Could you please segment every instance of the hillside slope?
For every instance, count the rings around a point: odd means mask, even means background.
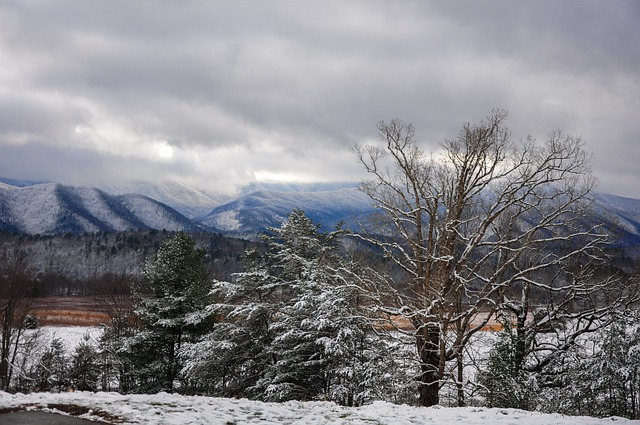
[[[252,234],[270,227],[279,227],[293,209],[301,209],[315,222],[321,225],[323,231],[330,231],[338,222],[343,222],[344,226],[353,229],[358,229],[362,220],[368,215],[374,212],[369,199],[366,195],[354,187],[314,192],[294,192],[258,191],[248,194],[216,208],[202,218],[199,223],[205,226],[214,228],[227,233]]]
[[[103,184],[98,187],[111,195],[137,194],[145,196],[170,206],[174,209],[190,219],[194,219],[207,213],[216,207],[229,200],[229,196],[210,190],[185,185],[180,183],[168,181],[157,182],[147,181],[133,181],[128,183],[118,184]]]
[[[104,231],[108,232],[136,229],[194,230],[198,227],[188,219],[170,207],[152,199],[139,195],[126,195],[114,196],[96,188],[66,186],[54,183],[47,183],[21,187],[5,185],[0,186],[0,230],[19,233],[38,234],[78,233]]]

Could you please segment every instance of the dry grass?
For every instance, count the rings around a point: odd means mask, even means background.
[[[41,325],[52,326],[96,326],[100,324],[109,322],[109,316],[104,312],[103,307],[96,297],[57,297],[35,298],[32,313],[37,317]]]
[[[53,297],[38,299],[34,306],[34,314],[39,320],[41,325],[52,326],[96,326],[106,323],[110,321],[109,315],[104,312],[103,307],[97,298],[89,297]],[[397,328],[408,331],[414,328],[410,320],[404,317],[395,316],[390,319],[393,323],[393,328]],[[504,328],[500,323],[492,319],[481,329],[484,331],[499,331]],[[478,320],[484,319],[484,317],[479,317]]]
[[[41,325],[52,326],[97,326],[104,323],[108,323],[110,319],[108,315],[101,312],[97,312],[74,310],[53,310],[49,309],[42,311],[34,311],[35,316],[37,317]]]
[[[484,331],[496,332],[501,331],[504,329],[503,325],[499,323],[491,323],[493,324],[488,324],[484,326],[483,326],[481,330]]]
[[[411,322],[408,318],[399,316],[394,316],[390,318],[393,324],[393,325],[388,328],[395,328],[407,331],[413,330],[414,328]],[[500,331],[504,329],[502,324],[492,319],[485,325],[480,329],[483,331],[489,331],[491,332]]]

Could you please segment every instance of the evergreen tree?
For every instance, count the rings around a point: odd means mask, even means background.
[[[143,273],[144,284],[135,288],[136,304],[136,313],[140,319],[143,328],[132,337],[126,339],[123,349],[131,366],[131,371],[137,391],[148,392],[180,390],[184,392],[189,390],[180,373],[185,363],[181,352],[185,344],[196,341],[207,329],[209,314],[206,309],[210,287],[207,271],[203,263],[204,251],[195,247],[195,241],[187,235],[180,233],[163,242],[152,260],[148,262]]]
[[[63,391],[67,389],[70,384],[69,375],[68,377],[69,366],[63,343],[61,339],[56,337],[50,343],[48,349],[44,352],[35,368],[33,379],[36,389],[40,391]]]
[[[69,376],[72,386],[76,389],[82,391],[96,391],[98,388],[98,381],[101,373],[99,361],[99,354],[96,348],[90,341],[87,334],[75,349],[72,355]]]
[[[490,351],[486,366],[478,375],[478,382],[481,386],[487,407],[496,407],[516,408],[530,410],[536,407],[538,387],[534,375],[528,373],[524,367],[525,359],[521,352],[522,341],[518,341],[518,335],[512,331],[509,321],[503,321],[504,330],[498,334],[498,339]]]
[[[576,414],[602,417],[619,416],[635,419],[640,418],[640,331],[636,317],[618,312],[613,314],[610,324],[593,335],[574,351],[572,359],[561,366],[556,364],[555,375],[561,377],[555,386],[545,391],[547,410],[570,414]]]
[[[328,383],[326,377],[330,364],[331,340],[336,337],[337,329],[331,320],[339,320],[340,315],[327,319],[327,309],[332,297],[340,298],[335,268],[337,263],[332,236],[320,234],[316,225],[301,211],[297,210],[292,212],[281,228],[274,230],[269,242],[274,261],[272,279],[278,282],[287,301],[269,326],[275,337],[269,349],[274,361],[258,384],[268,400],[311,399],[321,396],[326,397],[324,393]]]
[[[233,282],[214,281],[212,295],[215,301],[209,308],[219,320],[213,324],[212,331],[200,341],[186,347],[185,352],[189,359],[185,365],[185,373],[193,380],[198,380],[201,390],[205,393],[218,396],[259,398],[259,393],[254,385],[272,361],[272,356],[269,352],[269,347],[273,340],[273,332],[269,329],[275,315],[282,308],[283,300],[281,288],[270,277],[267,257],[254,250],[247,253],[245,260],[247,264],[247,271],[236,275]]]
[[[139,329],[135,325],[135,317],[122,317],[118,316],[111,319],[111,326],[105,326],[98,340],[100,358],[101,378],[101,387],[102,391],[109,391],[111,388],[111,383],[115,383],[120,392],[127,393],[131,390],[133,385],[132,358],[134,354],[129,351],[128,346],[132,338]]]
[[[593,407],[597,407],[597,411],[593,412],[598,416],[628,416],[631,404],[630,396],[637,385],[637,365],[633,365],[629,360],[631,341],[627,334],[627,324],[623,318],[618,317],[607,329],[606,333],[600,333],[602,344],[600,349],[587,363],[587,368],[592,375],[590,392],[592,396],[589,404]]]
[[[189,366],[192,374],[205,370],[217,371],[214,387],[225,395],[246,396],[275,401],[298,399],[327,399],[343,404],[360,404],[372,398],[375,392],[370,386],[381,373],[381,368],[372,366],[381,358],[381,341],[373,333],[372,323],[366,314],[355,268],[338,255],[337,233],[325,234],[300,210],[294,210],[283,225],[264,237],[268,249],[264,255],[253,252],[247,272],[238,274],[235,282],[217,282],[214,289],[219,301],[211,306],[224,320],[217,324],[206,340],[192,347],[191,353],[200,353]]]

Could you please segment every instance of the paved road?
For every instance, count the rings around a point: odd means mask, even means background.
[[[0,414],[0,425],[94,425],[107,424],[104,422],[91,421],[74,417],[51,413],[34,411],[22,411],[12,413]]]

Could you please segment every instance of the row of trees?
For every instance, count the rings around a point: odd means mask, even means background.
[[[95,295],[101,288],[101,278],[105,275],[128,276],[140,276],[145,260],[156,252],[162,241],[171,236],[173,232],[152,230],[125,231],[109,233],[105,232],[57,235],[29,235],[0,232],[0,252],[24,251],[28,253],[28,263],[33,274],[37,279],[37,296],[54,296]],[[229,278],[230,274],[240,270],[242,253],[252,245],[249,241],[208,232],[206,233],[193,233],[192,236],[202,248],[206,250],[205,263],[218,278]]]
[[[323,235],[301,211],[293,211],[288,222],[265,238],[268,250],[252,253],[250,267],[233,282],[210,281],[202,264],[202,252],[187,235],[178,235],[164,242],[155,258],[145,267],[145,283],[136,287],[136,311],[113,309],[114,322],[95,344],[85,340],[70,354],[65,353],[61,341],[55,339],[34,363],[23,357],[20,372],[14,379],[15,390],[116,389],[125,392],[173,391],[223,396],[248,397],[276,401],[295,399],[323,399],[353,406],[377,399],[415,403],[420,374],[419,360],[402,343],[402,334],[385,332],[388,325],[370,288],[382,277],[339,253],[341,231]],[[638,321],[630,322],[628,315],[606,318],[595,337],[582,337],[564,351],[557,351],[553,361],[542,369],[522,367],[535,364],[536,350],[528,346],[523,360],[519,358],[517,329],[508,320],[486,362],[480,362],[477,382],[465,382],[463,393],[475,392],[483,397],[470,400],[494,406],[553,409],[567,413],[638,416]],[[549,328],[537,344],[558,344],[562,333],[571,332],[572,322]],[[442,384],[451,384],[452,374]]]
[[[300,211],[294,211],[287,222],[265,238],[266,250],[248,253],[248,268],[232,282],[209,281],[201,265],[201,253],[190,238],[182,234],[165,242],[145,272],[147,287],[138,287],[137,316],[144,326],[102,338],[103,347],[111,346],[107,363],[120,369],[114,376],[121,390],[136,392],[174,391],[232,397],[247,397],[272,401],[322,399],[353,406],[379,399],[412,403],[419,402],[423,366],[417,352],[408,350],[406,335],[413,336],[414,328],[390,332],[385,313],[392,298],[384,306],[373,288],[387,280],[380,274],[349,257],[339,248],[343,232],[323,233]],[[638,324],[629,313],[612,308],[605,315],[565,316],[563,321],[541,321],[553,304],[529,317],[522,329],[506,307],[502,314],[503,327],[488,357],[472,365],[465,355],[473,343],[466,346],[462,356],[446,363],[447,374],[439,382],[440,387],[458,387],[457,398],[472,395],[470,402],[496,406],[559,411],[576,414],[638,416],[640,396],[637,389],[640,366]],[[478,377],[474,380],[452,373],[468,367]],[[582,321],[595,321],[586,326]]]
[[[37,356],[36,361],[28,362],[28,358],[24,358],[23,372],[17,381],[16,390],[24,392],[33,391],[66,391],[70,389],[75,389],[83,391],[96,391],[102,388],[100,380],[103,370],[103,364],[99,349],[87,334],[71,353],[67,352],[63,341],[59,337],[54,337],[46,348]]]
[[[392,356],[398,354],[379,317],[374,320],[363,284],[370,276],[354,262],[339,255],[339,232],[324,235],[301,211],[294,211],[286,224],[265,238],[263,248],[249,253],[247,271],[239,274],[234,282],[213,281],[203,259],[204,253],[188,235],[178,234],[164,241],[145,267],[142,281],[134,283],[132,304],[119,288],[105,302],[113,321],[97,341],[84,341],[71,353],[66,352],[61,340],[55,338],[46,349],[38,338],[39,332],[14,323],[24,334],[10,340],[20,349],[10,363],[11,376],[3,389],[16,391],[101,390],[148,393],[162,391],[231,396],[244,396],[275,401],[295,399],[322,399],[355,406],[379,398],[407,401],[406,387],[410,386],[413,373]]]
[[[519,365],[517,335],[509,327],[501,332],[478,376],[478,382],[483,403],[491,407],[506,407],[553,412],[575,415],[598,416],[618,416],[640,419],[640,319],[637,312],[620,312],[612,311],[607,319],[607,325],[601,327],[594,333],[584,336],[579,343],[573,345],[541,372],[535,373]]]

